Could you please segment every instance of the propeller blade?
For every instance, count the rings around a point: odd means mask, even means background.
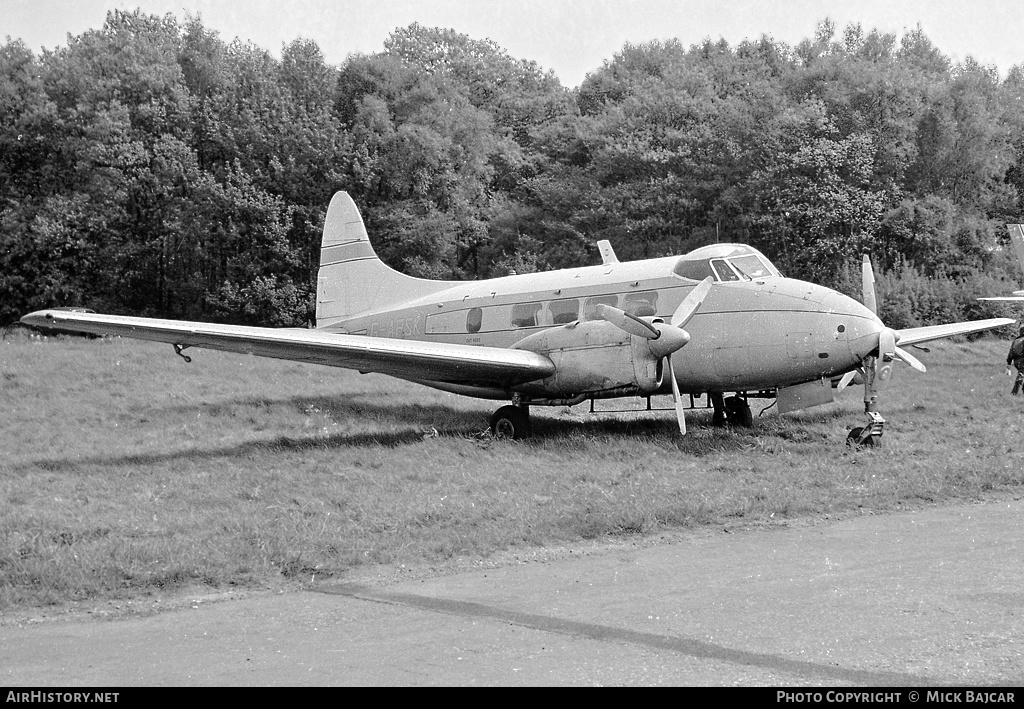
[[[678,384],[675,375],[671,356],[667,357],[668,371],[671,381],[677,419],[681,435],[686,435],[685,409],[684,409]]]
[[[624,311],[609,305],[599,304],[595,310],[595,314],[600,318],[618,327],[631,335],[650,340],[660,338],[661,332],[650,324]]]
[[[895,354],[899,359],[908,364],[917,371],[924,373],[927,371],[925,366],[915,357],[905,350],[896,346],[895,349]]]
[[[676,327],[682,328],[694,315],[710,291],[713,281],[713,277],[709,276],[692,289],[683,300],[673,315],[671,320],[671,324]]]
[[[843,375],[838,384],[836,388],[836,392],[840,392],[852,383],[858,373],[856,369]]]
[[[878,355],[875,361],[875,368],[874,387],[877,391],[887,385],[892,373],[894,359],[897,355],[896,332],[890,328],[884,328],[879,334],[879,340]]]
[[[873,313],[877,314],[877,301],[875,291],[875,281],[872,267],[870,259],[868,255],[864,253],[862,263],[862,296],[863,304]]]

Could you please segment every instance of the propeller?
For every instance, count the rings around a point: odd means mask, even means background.
[[[676,327],[682,328],[691,319],[706,297],[710,290],[713,282],[713,277],[709,276],[689,292],[678,307],[672,317],[671,324]]]
[[[858,368],[843,375],[836,387],[837,392],[840,392],[852,383],[859,374],[863,379],[863,371],[859,368]]]
[[[598,317],[618,327],[631,335],[650,340],[659,338],[662,333],[651,324],[618,308],[604,304],[600,304],[596,306],[595,312]]]
[[[696,313],[711,289],[713,279],[709,276],[694,288],[686,296],[676,310],[671,319],[671,325],[682,329]],[[671,354],[667,356],[668,373],[670,378],[677,419],[681,435],[686,435],[685,411],[677,380],[675,374]]]
[[[891,376],[894,362],[898,360],[910,365],[915,370],[923,373],[927,369],[918,359],[897,345],[898,335],[895,330],[883,325],[878,335],[877,355],[864,358],[863,368],[849,372],[842,377],[836,389],[840,390],[849,384],[859,371],[863,376],[865,391],[865,403],[872,406],[876,399],[875,394],[887,386]],[[875,280],[870,259],[865,253],[862,262],[862,293],[864,305],[877,316],[878,302],[875,290]]]
[[[925,365],[907,351],[897,346],[895,349],[896,354],[899,359],[909,365],[918,372],[924,373],[927,371]],[[926,348],[925,351],[929,351]]]
[[[686,434],[685,412],[678,384],[675,376],[671,355],[690,341],[690,335],[683,328],[696,313],[711,289],[713,278],[709,276],[690,291],[680,304],[673,315],[670,324],[662,323],[650,323],[614,307],[600,304],[595,310],[597,316],[630,334],[651,341],[650,350],[654,356],[666,358],[670,377],[677,418],[681,434]]]
[[[877,315],[877,301],[875,291],[875,282],[872,265],[868,255],[864,253],[862,261],[862,296],[863,304],[873,313]]]

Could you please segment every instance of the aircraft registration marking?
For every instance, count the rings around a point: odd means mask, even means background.
[[[422,316],[418,315],[413,317],[399,318],[391,320],[375,321],[371,323],[369,333],[371,337],[402,338],[419,337],[422,333],[421,322],[422,324]]]

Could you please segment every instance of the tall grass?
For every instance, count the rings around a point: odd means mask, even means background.
[[[337,577],[365,564],[438,565],[453,559],[480,559],[507,550],[706,526],[757,525],[982,497],[994,491],[1020,491],[1024,478],[1024,397],[1013,399],[1003,373],[1004,342],[940,343],[921,357],[930,369],[926,376],[902,367],[881,406],[889,422],[882,449],[855,451],[843,446],[847,430],[864,422],[859,388],[848,390],[837,404],[781,417],[770,408],[749,431],[713,428],[709,411],[689,414],[690,435],[680,438],[671,412],[586,415],[587,408],[534,410],[535,437],[525,442],[493,441],[483,433],[494,403],[465,399],[375,375],[198,350],[188,365],[169,346],[135,341],[31,338],[15,330],[0,345],[0,607],[128,597],[181,586],[264,587]]]

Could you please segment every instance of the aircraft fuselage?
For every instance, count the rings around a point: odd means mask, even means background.
[[[770,389],[839,375],[854,368],[875,348],[882,323],[869,309],[855,300],[826,287],[774,275],[759,278],[715,283],[699,311],[685,327],[692,337],[690,344],[674,355],[676,377],[682,391],[695,393]],[[602,302],[646,318],[668,321],[682,300],[699,282],[672,273],[679,256],[465,282],[404,304],[331,324],[325,330],[353,334],[501,348],[512,347],[535,332],[593,318],[593,306]]]

